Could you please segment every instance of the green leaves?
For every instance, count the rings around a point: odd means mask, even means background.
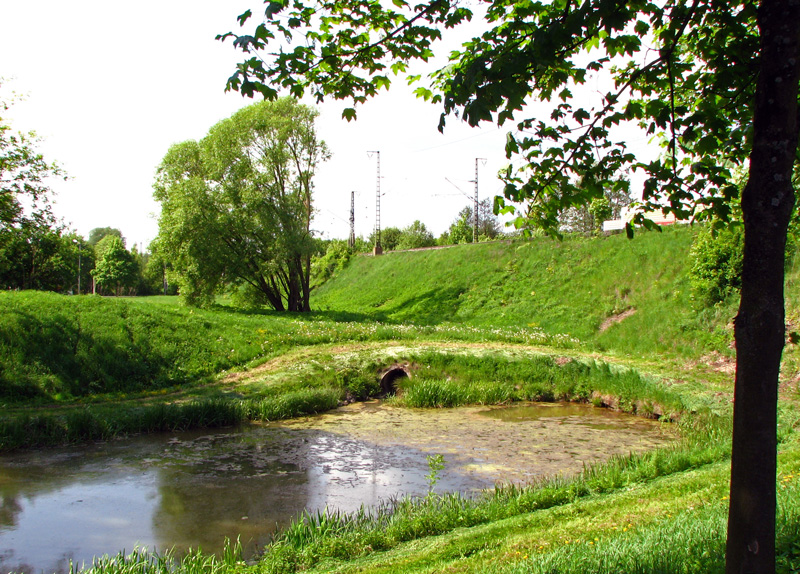
[[[269,2],[265,11],[265,18],[269,20],[273,19],[274,16],[284,9],[285,6],[283,2]],[[240,20],[240,25],[243,24]]]
[[[645,208],[660,206],[681,216],[690,216],[695,208],[723,210],[732,166],[742,165],[749,152],[749,104],[752,100],[759,48],[753,4],[699,0],[691,4],[665,5],[644,0],[622,3],[612,0],[588,0],[582,3],[485,0],[487,28],[450,55],[449,64],[428,76],[433,85],[416,87],[416,96],[444,105],[438,129],[443,130],[451,113],[474,125],[484,122],[514,123],[519,133],[508,137],[505,150],[521,171],[506,177],[505,199],[526,203],[531,224],[558,226],[557,213],[594,197],[574,184],[594,165],[609,183],[628,170],[643,170],[647,180],[644,193]],[[428,61],[443,31],[472,19],[473,13],[452,0],[410,5],[404,0],[381,1],[329,0],[314,4],[266,2],[265,22],[250,35],[225,34],[244,52],[258,51],[260,56],[244,60],[228,81],[228,88],[274,100],[283,90],[297,97],[310,94],[319,101],[329,98],[351,100],[342,117],[350,121],[356,118],[355,105],[391,86],[387,73],[404,74],[413,60]],[[613,138],[614,129],[627,123],[637,125],[664,144],[665,155],[649,164],[638,163],[625,141]],[[576,87],[585,83],[589,73],[612,78],[614,87],[590,102],[575,105]],[[534,101],[551,102],[549,121],[524,116],[525,105]],[[411,75],[408,82],[419,82],[421,75]]]
[[[137,278],[138,267],[133,255],[126,249],[121,239],[113,235],[109,235],[98,243],[96,250],[98,254],[98,259],[92,274],[98,285],[114,290],[115,294],[120,295],[123,288],[133,286]]]
[[[184,142],[170,148],[157,172],[154,195],[161,204],[158,239],[161,252],[171,261],[179,278],[181,295],[192,304],[211,302],[220,290],[244,291],[258,294],[258,302],[280,310],[302,311],[309,309],[310,223],[312,208],[312,179],[316,166],[328,157],[327,148],[317,140],[314,127],[315,111],[289,98],[284,98],[271,102],[262,102],[243,109],[212,127],[204,140]]]

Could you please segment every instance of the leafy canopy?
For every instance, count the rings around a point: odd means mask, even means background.
[[[158,170],[154,196],[162,205],[159,227],[159,252],[171,263],[178,278],[181,295],[190,303],[211,303],[216,294],[226,289],[245,294],[250,303],[268,304],[277,310],[309,310],[310,260],[314,247],[311,235],[313,177],[317,164],[329,157],[325,144],[317,139],[314,124],[317,112],[288,97],[272,102],[262,102],[243,109],[212,127],[207,136],[200,141],[187,141],[169,148]]]
[[[519,166],[504,173],[504,197],[496,200],[495,210],[517,211],[505,201],[526,205],[516,222],[520,225],[534,224],[557,234],[559,213],[604,198],[602,183],[623,191],[623,171],[636,168],[646,175],[642,201],[646,209],[660,208],[683,219],[715,216],[726,222],[738,190],[731,173],[749,160],[748,181],[741,193],[744,233],[740,307],[734,326],[737,351],[726,572],[774,573],[778,380],[785,337],[784,252],[795,195],[790,179],[797,160],[800,65],[800,3],[789,0],[732,1],[680,0],[669,2],[602,0],[551,0],[480,0],[477,4],[487,29],[450,56],[450,64],[431,75],[431,86],[418,89],[418,94],[443,105],[440,129],[452,113],[474,126],[484,121],[517,124],[507,141],[506,152]],[[412,60],[428,60],[443,30],[472,18],[472,11],[453,0],[436,0],[411,6],[404,0],[356,2],[352,0],[327,0],[306,4],[301,0],[268,2],[264,20],[251,35],[235,35],[235,44],[249,55],[229,80],[228,86],[250,96],[258,92],[271,99],[281,87],[299,96],[350,98],[355,106],[390,83],[388,73],[403,74]],[[647,162],[617,129],[627,123],[636,124],[664,145],[661,157]],[[590,104],[575,95],[594,77],[610,81]],[[640,211],[634,222],[655,227]],[[548,112],[526,105],[546,101]],[[244,26],[252,15],[249,10],[239,18]],[[347,109],[344,117],[355,118],[355,108]]]
[[[72,269],[72,261],[78,262],[76,253],[74,259],[70,253],[73,249],[72,239],[64,235],[64,225],[56,219],[52,212],[50,202],[51,191],[49,185],[51,179],[65,175],[56,164],[47,162],[37,148],[38,138],[34,132],[23,133],[15,130],[4,116],[14,102],[0,95],[0,288],[43,289],[66,291],[72,288],[71,282],[77,278],[77,270]],[[0,90],[3,86],[3,81],[0,77]]]
[[[265,3],[264,18],[248,33],[223,35],[248,55],[228,81],[228,87],[249,96],[259,93],[271,100],[283,89],[297,97],[349,99],[354,106],[343,111],[346,119],[356,118],[356,106],[392,83],[392,76],[407,74],[411,61],[428,61],[443,32],[482,14],[487,29],[451,54],[449,64],[430,75],[430,85],[416,89],[418,95],[443,105],[439,129],[444,129],[448,117],[455,114],[473,126],[485,121],[501,124],[514,120],[516,129],[509,134],[505,151],[520,169],[507,169],[503,198],[497,198],[496,210],[518,211],[505,200],[525,204],[517,225],[534,224],[557,234],[559,212],[603,198],[604,186],[580,186],[583,181],[605,182],[627,192],[622,174],[634,168],[646,173],[643,202],[647,208],[663,207],[683,219],[715,215],[725,220],[737,188],[731,182],[731,169],[745,162],[750,149],[751,115],[759,47],[754,3],[701,0],[674,3],[558,0],[551,2],[484,0],[471,9],[454,0],[440,0],[412,5],[404,0],[382,1],[329,0],[311,3],[282,0]],[[635,124],[663,143],[664,154],[654,161],[642,162],[617,128],[626,123]],[[610,87],[590,103],[573,96],[593,77],[609,78]],[[547,115],[526,117],[533,102],[551,102]],[[249,10],[239,17],[240,25],[247,26],[254,13]],[[640,213],[635,222],[653,226]]]
[[[48,200],[51,192],[47,182],[50,178],[63,176],[63,172],[56,164],[48,163],[36,148],[39,139],[34,132],[23,133],[15,131],[3,116],[9,109],[12,103],[0,97],[0,233],[26,222],[52,222],[52,217]],[[0,89],[4,85],[0,78]]]

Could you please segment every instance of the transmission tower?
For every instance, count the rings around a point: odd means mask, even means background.
[[[371,151],[367,153],[370,154],[375,153],[377,156],[377,173],[376,196],[376,207],[375,230],[375,242],[373,250],[373,255],[380,255],[383,253],[381,243],[380,209],[380,199],[381,195],[380,190],[380,151]]]
[[[351,191],[351,199],[350,222],[350,234],[348,242],[350,249],[353,249],[355,246],[355,214],[354,201],[355,191]]]
[[[474,218],[473,239],[473,243],[478,243],[479,218],[479,199],[478,192],[479,188],[478,179],[478,165],[480,160],[486,162],[486,158],[475,158],[475,177],[474,181],[475,185],[474,200]]]

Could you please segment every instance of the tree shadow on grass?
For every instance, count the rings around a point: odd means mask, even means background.
[[[416,324],[433,326],[446,322],[455,322],[460,303],[459,297],[464,293],[464,289],[460,287],[442,287],[425,291],[385,309],[385,314],[395,322],[412,322]]]
[[[0,332],[0,354],[3,360],[0,366],[0,398],[7,400],[37,400],[52,401],[61,396],[65,398],[85,396],[98,393],[138,391],[151,386],[163,386],[172,382],[174,357],[169,357],[153,348],[146,337],[136,336],[129,330],[125,315],[116,316],[99,328],[82,329],[80,322],[89,320],[79,315],[53,314],[42,316],[16,309],[13,321],[6,321],[4,330]]]
[[[279,311],[263,308],[244,308],[227,305],[215,304],[210,308],[216,311],[247,316],[260,316],[274,318],[288,318],[310,322],[324,320],[335,322],[367,322],[400,323],[401,321],[394,319],[386,312],[377,310],[369,313],[338,310],[327,308],[315,308],[312,301],[312,308],[311,312]]]

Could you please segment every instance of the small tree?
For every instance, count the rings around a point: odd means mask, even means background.
[[[469,206],[465,206],[459,213],[455,221],[449,227],[448,232],[449,244],[455,245],[465,243],[471,243],[473,240],[473,230],[474,222],[473,209]]]
[[[113,235],[109,235],[100,242],[98,246],[103,245],[102,253],[99,258],[92,274],[98,285],[112,291],[116,296],[123,295],[124,289],[133,287],[137,281],[138,267],[135,258],[125,247],[121,239]]]
[[[452,244],[471,243],[474,239],[474,210],[472,206],[468,205],[463,208],[459,213],[456,219],[451,225],[447,233],[446,239],[441,239],[439,244]],[[497,217],[494,213],[492,204],[488,198],[479,202],[478,237],[478,241],[495,239],[500,233],[500,224]]]
[[[603,221],[621,218],[622,209],[632,203],[628,179],[621,177],[615,178],[612,186],[597,180],[593,173],[586,173],[579,180],[578,187],[602,191],[602,195],[595,196],[588,202],[584,202],[564,209],[559,215],[558,220],[562,231],[591,235],[602,231]]]
[[[405,250],[418,248],[429,247],[436,245],[436,241],[432,234],[421,221],[417,220],[410,225],[403,229],[397,247],[398,250]]]
[[[90,232],[87,242],[89,246],[93,248],[102,240],[108,236],[115,236],[121,239],[125,247],[126,241],[120,229],[109,227],[103,227],[101,228],[93,228]]]
[[[314,287],[320,285],[332,277],[335,272],[344,269],[350,260],[352,254],[346,240],[331,240],[328,244],[324,254],[313,258],[312,263],[312,283]]]
[[[150,243],[148,250],[149,254],[142,272],[143,278],[151,292],[166,295],[177,295],[177,286],[169,281],[169,273],[172,267],[168,259],[162,252],[157,238]]]
[[[64,290],[61,275],[63,264],[59,257],[61,249],[60,243],[63,226],[57,222],[50,209],[48,179],[64,175],[59,166],[47,162],[37,150],[38,138],[34,132],[24,133],[16,132],[3,117],[12,103],[0,97],[0,282],[3,286],[27,289],[41,289]],[[4,82],[0,78],[0,90]]]
[[[387,227],[381,230],[381,245],[384,251],[391,251],[396,250],[402,235],[402,230],[396,227]],[[369,236],[367,240],[370,245],[374,247],[375,241],[375,230]],[[371,252],[371,247],[367,250]]]

